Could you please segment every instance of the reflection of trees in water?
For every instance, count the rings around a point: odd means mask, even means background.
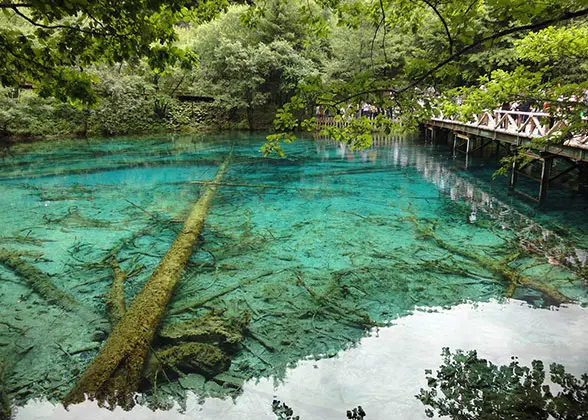
[[[511,297],[518,287],[539,291],[544,295],[545,287],[550,288],[546,301],[553,302],[553,296],[561,296],[555,290],[543,285],[559,278],[561,287],[566,282],[578,290],[567,290],[573,297],[578,295],[580,285],[577,278],[564,267],[570,268],[582,277],[586,277],[585,268],[586,253],[572,243],[517,211],[463,177],[453,172],[431,152],[429,147],[401,137],[376,141],[372,149],[378,153],[378,163],[400,168],[412,168],[419,172],[425,180],[435,185],[439,191],[439,212],[437,217],[427,220],[412,210],[416,203],[411,197],[407,197],[410,201],[406,210],[412,215],[408,218],[414,221],[417,231],[428,231],[425,237],[436,238],[437,242],[456,250],[453,254],[467,257],[458,265],[466,272],[476,271],[466,268],[472,262],[487,267],[499,277],[504,277],[511,285],[506,295]],[[485,246],[470,246],[469,235],[479,235]],[[515,296],[535,303],[536,294],[527,296],[519,290]],[[435,208],[427,199],[426,209]],[[555,303],[570,300],[555,299]],[[538,282],[530,278],[543,279]],[[503,266],[503,270],[493,270]]]
[[[552,388],[544,383],[546,376],[543,362],[534,359],[531,367],[521,366],[516,357],[512,357],[512,361],[509,365],[497,366],[487,360],[478,358],[476,351],[463,352],[459,350],[452,354],[448,348],[442,350],[443,362],[434,376],[431,370],[426,370],[428,390],[422,388],[416,397],[427,407],[425,411],[428,417],[447,416],[453,419],[468,420],[520,419],[536,420],[552,418],[557,419],[585,419],[588,412],[588,374],[583,374],[579,379],[566,372],[564,366],[555,363],[551,364],[549,370],[551,382],[556,385],[556,392],[552,392]]]
[[[539,224],[450,170],[439,163],[427,161],[422,158],[420,168],[417,163],[417,168],[423,174],[423,178],[435,184],[443,194],[450,198],[452,202],[468,203],[468,219],[470,223],[475,223],[485,219],[491,223],[481,223],[495,231],[507,231],[515,237],[522,249],[526,252],[544,256],[550,264],[562,264],[572,267],[575,271],[582,272],[585,265],[587,254],[585,250],[576,247],[571,243],[552,231],[543,227]]]

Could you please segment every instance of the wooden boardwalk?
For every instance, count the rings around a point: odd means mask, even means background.
[[[577,179],[586,178],[588,158],[588,130],[567,139],[561,144],[550,143],[540,144],[532,140],[561,136],[567,124],[564,120],[558,120],[549,114],[541,112],[524,112],[498,110],[477,115],[469,123],[442,116],[424,122],[425,134],[428,138],[434,140],[439,136],[445,136],[447,141],[453,144],[454,155],[462,153],[467,157],[471,154],[495,143],[498,149],[501,145],[509,148],[508,154],[513,155],[523,148],[526,158],[525,162],[513,161],[510,171],[510,187],[512,191],[519,193],[541,204],[545,200],[550,184],[576,170],[580,172]],[[539,188],[536,196],[517,189],[518,176],[524,176],[537,182]],[[565,162],[554,166],[556,160]],[[533,171],[533,166],[538,168]]]
[[[471,122],[465,122],[443,116],[424,122],[430,136],[436,134],[434,128],[441,128],[449,131],[451,135],[466,141],[474,137],[503,142],[519,147],[531,146],[533,138],[547,138],[558,135],[566,125],[565,121],[557,120],[549,114],[540,112],[525,112],[497,110],[493,112],[485,112],[479,115]],[[586,132],[567,140],[562,144],[549,144],[535,150],[540,153],[547,153],[572,159],[578,161],[588,162],[588,133]]]

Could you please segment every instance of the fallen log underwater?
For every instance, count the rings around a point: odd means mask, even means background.
[[[4,380],[4,372],[5,368],[3,363],[0,360],[0,419],[11,419],[13,411],[11,405],[9,398],[3,386]]]
[[[106,332],[110,330],[108,324],[101,315],[84,305],[79,303],[72,295],[62,290],[54,284],[49,274],[39,269],[27,260],[23,258],[25,254],[0,247],[0,264],[9,269],[15,274],[34,292],[47,302],[75,315],[93,328],[98,331]]]
[[[517,287],[522,287],[534,290],[540,293],[551,302],[556,305],[564,303],[571,303],[575,301],[562,293],[553,286],[535,281],[524,275],[520,272],[512,268],[504,261],[497,261],[490,258],[484,257],[468,250],[454,246],[445,241],[435,234],[430,227],[424,228],[420,227],[416,221],[414,221],[418,230],[424,237],[433,239],[439,247],[452,253],[475,262],[485,269],[498,275],[504,280],[508,282],[508,289],[505,297],[512,297]]]
[[[32,264],[23,258],[19,252],[0,248],[0,264],[10,269],[24,281],[29,287],[46,301],[59,307],[67,311],[73,311],[81,307],[74,297],[55,286],[52,281],[49,275],[37,268]]]
[[[219,183],[227,172],[231,156],[230,154],[220,166],[212,182],[206,185],[186,220],[182,229],[145,285],[119,320],[97,356],[84,372],[74,387],[65,397],[63,401],[64,406],[84,401],[87,397],[108,404],[112,407],[119,405],[124,408],[131,408],[134,404],[133,396],[138,389],[149,350],[157,328],[171,298],[174,289],[195,246]]]
[[[126,304],[124,290],[124,284],[127,279],[127,273],[121,269],[115,257],[112,257],[111,265],[113,272],[113,280],[111,288],[106,297],[106,310],[113,328],[123,317],[126,311]]]

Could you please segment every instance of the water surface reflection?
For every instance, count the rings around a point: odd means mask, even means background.
[[[449,310],[430,308],[397,320],[394,326],[380,329],[354,347],[335,358],[302,362],[296,367],[288,370],[285,382],[277,385],[271,379],[253,380],[244,385],[243,394],[234,400],[207,399],[202,405],[194,394],[188,399],[185,411],[177,410],[152,412],[141,406],[130,412],[102,410],[90,402],[73,407],[69,412],[45,402],[33,402],[18,411],[16,418],[22,420],[142,419],[190,420],[195,419],[276,419],[271,410],[271,402],[274,397],[286,402],[304,420],[342,420],[346,410],[361,404],[370,419],[426,420],[423,407],[413,396],[426,385],[424,369],[437,369],[441,362],[440,349],[445,346],[455,349],[477,349],[480,356],[498,364],[509,364],[511,355],[517,355],[521,363],[527,365],[534,359],[564,364],[569,372],[578,376],[588,370],[586,351],[588,340],[587,310],[574,305],[558,309],[534,309],[519,301],[498,302],[459,305]]]
[[[214,201],[197,251],[193,254],[162,323],[164,327],[212,315],[223,320],[247,320],[243,342],[231,348],[231,368],[221,374],[173,368],[142,386],[142,405],[167,408],[173,403],[185,406],[186,419],[201,411],[206,418],[269,418],[274,393],[305,418],[341,418],[346,410],[361,404],[372,418],[389,418],[384,412],[403,413],[399,418],[421,418],[424,411],[413,397],[424,380],[424,369],[438,366],[441,347],[475,348],[496,363],[504,363],[511,355],[552,360],[547,348],[569,348],[558,361],[580,371],[587,370],[580,357],[585,341],[585,310],[572,306],[558,311],[532,309],[516,301],[498,302],[505,294],[545,309],[562,298],[586,301],[582,241],[550,228],[557,218],[544,215],[547,224],[484,185],[471,173],[457,171],[446,148],[426,145],[408,137],[392,138],[369,150],[353,151],[340,145],[303,139],[291,145],[286,159],[263,159],[258,152],[264,138],[224,138],[111,139],[86,145],[70,144],[62,148],[24,148],[0,168],[2,247],[42,272],[101,321],[106,321],[104,298],[112,284],[113,270],[107,259],[115,256],[122,269],[133,274],[125,284],[128,302],[143,286],[179,230],[193,200],[235,142],[232,163]],[[34,412],[34,398],[57,400],[66,393],[95,355],[105,337],[83,318],[55,306],[31,291],[21,273],[6,264],[0,268],[0,317],[11,326],[0,325],[0,355],[7,365],[4,384],[20,409],[17,418],[126,418],[122,411],[97,410],[89,417],[90,403],[72,407],[70,412],[43,404]],[[131,418],[172,418],[174,411],[152,412],[141,405],[127,415]],[[365,339],[370,324],[398,324]],[[415,307],[449,308],[458,305],[456,309],[412,314]],[[170,338],[161,334],[152,347],[165,350]],[[554,335],[538,332],[543,322],[550,325]],[[481,302],[477,308],[462,302]]]

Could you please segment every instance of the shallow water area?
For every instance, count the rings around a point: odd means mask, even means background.
[[[438,350],[444,346],[465,349],[477,349],[480,356],[499,364],[509,364],[511,355],[517,355],[522,364],[528,365],[536,358],[548,364],[552,362],[565,363],[567,371],[578,376],[588,369],[585,353],[588,343],[588,326],[584,321],[588,311],[575,305],[558,309],[533,309],[523,302],[514,300],[501,303],[462,304],[447,310],[440,308],[427,308],[400,319],[393,326],[380,329],[351,349],[334,358],[303,362],[288,371],[283,383],[276,385],[272,379],[252,380],[244,385],[242,394],[236,399],[208,399],[203,403],[194,395],[189,395],[185,410],[151,411],[140,406],[130,412],[122,411],[108,412],[89,402],[71,408],[69,412],[45,402],[34,402],[19,410],[16,418],[24,420],[141,419],[275,419],[270,402],[274,397],[288,403],[302,419],[342,419],[346,410],[361,404],[370,419],[426,419],[421,403],[413,397],[425,385],[424,368],[436,369],[442,361]]]
[[[302,139],[286,147],[286,158],[263,158],[258,151],[264,140],[262,136],[222,135],[128,138],[14,146],[0,165],[0,358],[4,371],[2,387],[19,409],[17,419],[83,418],[86,409],[96,418],[272,418],[271,401],[275,394],[304,418],[343,418],[346,410],[362,404],[370,418],[386,418],[386,411],[403,413],[399,418],[425,418],[422,404],[413,397],[426,382],[423,370],[439,366],[441,347],[474,349],[495,363],[507,363],[515,353],[525,364],[536,358],[563,363],[573,374],[587,373],[586,352],[586,244],[585,201],[557,194],[557,205],[540,211],[507,194],[503,178],[490,183],[492,162],[473,159],[466,170],[446,146],[427,145],[412,135],[381,139],[369,150],[355,151],[326,140]],[[66,394],[98,352],[110,330],[104,301],[112,285],[115,263],[128,275],[123,287],[128,306],[142,288],[180,230],[192,206],[232,149],[229,171],[220,182],[199,241],[168,306],[152,351],[159,352],[190,339],[219,347],[232,360],[227,372],[205,372],[191,364],[163,367],[142,382],[137,406],[126,415],[119,407],[113,413],[87,403],[71,407],[69,413],[38,399],[56,402]],[[231,347],[201,333],[170,339],[163,330],[210,318],[232,333]],[[230,327],[246,325],[238,334]],[[569,212],[559,210],[569,202]]]

